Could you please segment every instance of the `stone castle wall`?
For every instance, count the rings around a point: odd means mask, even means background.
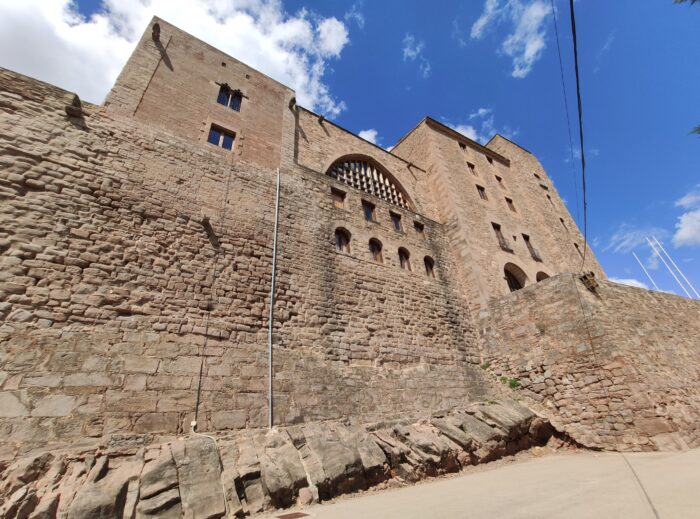
[[[85,441],[112,433],[176,433],[187,429],[196,403],[200,364],[203,360],[200,430],[265,426],[267,409],[267,325],[274,216],[275,170],[233,158],[219,149],[201,145],[89,104],[84,121],[67,117],[64,109],[74,95],[4,70],[0,80],[2,179],[2,265],[0,426],[5,433],[5,449],[30,448],[50,442]],[[299,166],[282,170],[276,314],[275,323],[275,423],[346,417],[369,419],[411,415],[464,404],[485,393],[485,385],[479,369],[477,343],[440,223],[375,199],[378,223],[364,221],[359,194],[317,171]],[[350,254],[334,250],[334,229],[340,225],[352,233]],[[367,242],[373,236],[384,244],[384,264],[371,261]],[[334,208],[330,195],[331,186],[347,190],[346,209]],[[399,245],[411,251],[413,271],[401,270],[397,255]],[[406,232],[393,230],[388,209],[402,214]],[[421,261],[427,254],[436,260],[435,278],[427,277]],[[423,234],[412,228],[414,219],[424,224]]]
[[[586,289],[574,275],[562,274],[493,302],[480,312],[480,326],[483,338],[483,360],[491,365],[487,369],[493,376],[519,380],[520,392],[531,402],[537,402],[555,426],[586,446],[622,450],[683,448],[700,446],[700,391],[697,382],[700,378],[700,302],[675,296],[602,281],[594,293]]]

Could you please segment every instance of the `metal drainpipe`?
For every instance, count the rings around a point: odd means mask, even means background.
[[[270,298],[268,326],[268,427],[272,429],[273,423],[273,357],[272,344],[273,322],[273,316],[275,297],[276,271],[277,242],[279,214],[280,184],[280,171],[277,167],[277,178],[274,233],[272,257],[272,274]]]

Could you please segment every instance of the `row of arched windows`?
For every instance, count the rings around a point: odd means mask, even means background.
[[[350,253],[351,233],[346,229],[338,227],[335,231],[335,245],[337,250],[346,253]],[[375,238],[371,238],[368,243],[368,248],[373,261],[382,264],[384,263],[382,242]],[[403,247],[398,248],[398,256],[399,264],[402,269],[410,271],[412,270],[409,251]],[[423,259],[426,275],[433,278],[435,277],[435,262],[433,258],[426,255]]]
[[[513,263],[507,263],[504,267],[504,277],[510,291],[513,292],[524,288],[529,281],[528,277],[522,269]],[[550,277],[544,272],[541,271],[536,274],[536,281],[539,282]]]

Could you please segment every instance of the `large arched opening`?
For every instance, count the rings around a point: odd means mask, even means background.
[[[528,281],[528,277],[522,269],[513,263],[507,263],[504,267],[504,278],[510,291],[513,292],[521,289],[525,287]]]

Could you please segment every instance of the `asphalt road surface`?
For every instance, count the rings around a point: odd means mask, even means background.
[[[332,503],[311,506],[301,511],[316,519],[367,519],[371,518],[402,519],[434,518],[497,519],[585,518],[604,519],[616,518],[633,519],[700,519],[700,448],[686,452],[672,453],[591,453],[559,454],[498,466],[491,469],[450,478],[441,478],[413,486],[376,492],[369,492],[359,496],[341,498]],[[271,518],[293,511],[285,509],[267,517]]]

